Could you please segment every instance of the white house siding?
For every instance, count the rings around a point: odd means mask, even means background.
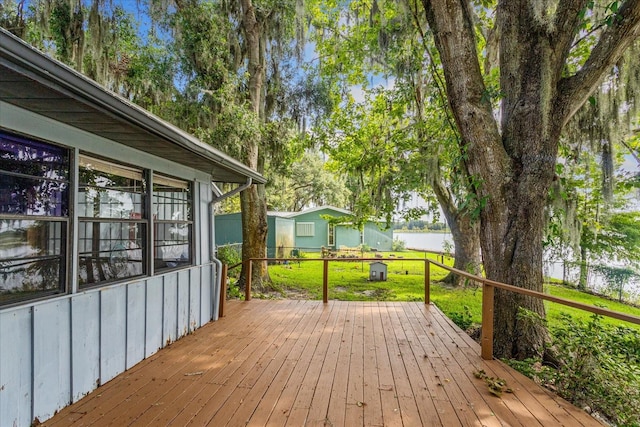
[[[80,150],[193,182],[193,228],[194,266],[153,276],[133,279],[120,283],[77,291],[77,274],[71,274],[73,282],[68,285],[69,294],[0,309],[0,426],[29,426],[36,418],[43,421],[53,416],[55,412],[77,400],[165,346],[212,320],[217,319],[220,290],[216,285],[216,264],[210,262],[210,206],[212,191],[209,175],[62,124],[6,103],[0,102],[0,127],[71,148],[76,154]],[[68,268],[77,273],[77,243],[71,240],[69,249]],[[77,215],[69,220],[72,225],[77,224]]]
[[[214,286],[215,264],[208,264],[131,282],[103,287],[32,304],[4,309],[0,313],[0,426],[29,426],[36,417],[41,421],[48,419],[58,410],[77,400],[168,344],[198,328],[213,318],[211,296],[219,292]]]

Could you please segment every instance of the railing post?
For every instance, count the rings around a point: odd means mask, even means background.
[[[251,293],[252,271],[252,261],[250,258],[248,261],[247,274],[245,278],[245,301],[250,301],[251,297]]]
[[[228,268],[227,264],[223,264],[221,272],[221,285],[220,296],[219,313],[219,317],[224,317],[224,312],[226,299],[227,289],[227,280]]]
[[[495,288],[487,283],[483,283],[482,306],[482,328],[481,351],[481,357],[486,360],[493,360],[493,345],[494,313],[494,294]]]
[[[328,303],[328,259],[324,259],[323,262],[323,303]]]
[[[425,259],[424,275],[425,275],[424,281],[425,289],[424,288],[425,295],[424,293],[425,299],[425,305],[429,305],[430,303],[430,264],[429,260]]]

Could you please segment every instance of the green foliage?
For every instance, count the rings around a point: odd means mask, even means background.
[[[369,252],[371,251],[371,247],[367,244],[366,244],[362,243],[364,244],[359,245],[359,250],[360,248],[361,252]]]
[[[638,282],[640,276],[634,269],[623,267],[615,267],[604,265],[597,265],[593,268],[603,276],[610,292],[617,294],[619,302],[623,300],[624,287],[631,282]]]
[[[245,295],[245,294],[240,288],[237,282],[234,282],[229,284],[227,290],[227,298],[232,299],[244,299]]]
[[[395,237],[392,243],[392,251],[396,252],[400,252],[405,250],[406,248],[406,243],[405,241]]]
[[[456,312],[448,313],[448,317],[459,327],[466,332],[473,324],[472,317],[469,306],[465,305],[462,312]]]
[[[623,425],[640,425],[640,361],[637,348],[628,345],[638,343],[640,339],[638,331],[622,328],[604,327],[599,316],[593,316],[589,322],[575,321],[568,316],[558,328],[553,329],[554,343],[558,350],[560,359],[564,362],[554,374],[553,381],[560,394],[579,405],[587,405]]]
[[[316,152],[305,151],[288,169],[279,174],[273,174],[272,178],[267,186],[267,200],[270,209],[293,212],[302,210],[312,204],[317,206],[330,205],[339,207],[346,206],[350,195],[343,174],[330,171],[326,166],[320,154]],[[354,220],[350,217],[349,221]]]
[[[225,246],[219,246],[217,250],[217,256],[220,261],[229,266],[232,266],[241,262],[242,262],[242,252],[241,245],[227,245]]]
[[[588,407],[604,416],[618,425],[631,426],[640,426],[640,334],[638,330],[603,324],[600,316],[594,315],[587,321],[564,315],[559,323],[552,327],[552,347],[561,365],[553,367],[541,365],[539,361],[508,362],[515,368],[553,388],[563,397],[580,407]]]

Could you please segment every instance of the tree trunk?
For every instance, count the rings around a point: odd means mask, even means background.
[[[583,290],[587,290],[588,274],[588,260],[587,251],[586,247],[582,246],[580,248],[579,278],[578,285],[578,289]]]
[[[242,250],[242,255],[243,261],[253,258],[265,258],[267,254],[266,250],[267,228],[266,208],[263,197],[259,194],[259,190],[256,184],[241,192],[242,228],[243,239]],[[252,289],[258,292],[263,292],[269,289],[270,282],[266,262],[253,262],[252,267]],[[246,282],[246,263],[243,265],[239,282],[242,287]]]
[[[543,290],[542,242],[546,221],[544,214],[549,189],[554,177],[559,138],[563,127],[587,99],[632,41],[640,35],[640,1],[626,0],[620,4],[614,22],[605,28],[581,69],[567,76],[567,62],[575,37],[579,32],[588,2],[584,0],[562,0],[552,11],[539,2],[528,0],[499,0],[495,12],[495,25],[500,33],[499,53],[500,71],[500,124],[495,120],[490,91],[485,86],[478,59],[474,18],[471,3],[463,0],[423,0],[422,3],[440,55],[446,82],[448,100],[465,146],[461,148],[467,156],[466,169],[475,187],[475,209],[480,212],[482,255],[487,278],[535,291]],[[494,355],[498,357],[535,357],[542,353],[547,333],[541,322],[532,320],[535,316],[518,316],[522,308],[544,317],[542,300],[496,289],[494,311]]]
[[[431,185],[451,231],[455,249],[454,260],[454,268],[477,275],[481,274],[481,265],[480,238],[479,221],[472,218],[470,213],[465,210],[458,209],[453,198],[446,187],[441,183],[437,173]],[[453,286],[460,286],[466,283],[466,279],[452,272],[443,279],[443,282]]]
[[[481,275],[481,267],[482,263],[481,258],[480,244],[479,221],[472,220],[468,215],[458,214],[456,219],[452,221],[447,220],[450,227],[455,248],[454,261],[454,268],[477,275]],[[453,286],[460,286],[467,283],[467,279],[453,273],[449,273],[442,281]]]
[[[266,258],[267,226],[266,198],[264,192],[264,185],[258,184],[250,187],[241,193],[241,202],[243,245],[242,255],[243,261],[253,258]],[[262,104],[264,103],[263,89],[264,73],[263,57],[261,54],[260,37],[263,29],[261,23],[257,20],[254,7],[251,0],[242,0],[244,34],[246,38],[249,80],[249,100],[253,111],[256,117],[261,117]],[[263,262],[254,262],[252,268],[252,288],[258,291],[266,291],[270,282],[268,274],[267,263]],[[259,141],[245,141],[245,164],[251,168],[260,171]],[[246,282],[246,262],[242,268],[240,280],[241,285]]]

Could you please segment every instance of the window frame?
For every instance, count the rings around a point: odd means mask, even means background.
[[[1,258],[0,261],[10,261],[7,271],[17,266],[35,263],[39,261],[58,260],[57,273],[57,284],[54,288],[32,291],[17,297],[4,299],[12,293],[0,294],[0,309],[26,303],[32,302],[59,295],[69,293],[69,274],[70,238],[72,219],[74,164],[72,150],[68,147],[48,141],[0,128],[0,136],[7,140],[25,147],[29,146],[33,147],[39,145],[52,150],[59,150],[62,168],[66,170],[61,178],[33,175],[26,173],[0,169],[0,176],[7,176],[37,182],[47,182],[58,183],[64,187],[59,191],[61,197],[59,202],[62,206],[61,211],[56,214],[41,213],[41,214],[0,212],[0,222],[25,222],[42,223],[46,234],[50,234],[52,224],[55,228],[60,227],[59,235],[45,239],[45,246],[53,248],[52,251],[57,253],[42,255],[34,254],[27,256]],[[28,243],[29,238],[29,228],[25,228],[26,239],[22,243]],[[59,173],[60,168],[53,168],[49,172]],[[18,258],[22,264],[12,264]],[[30,188],[20,186],[20,190]],[[38,268],[46,268],[45,264]],[[37,241],[42,238],[37,236]],[[43,285],[46,280],[42,279]]]
[[[150,260],[153,272],[163,273],[179,269],[192,267],[195,263],[194,214],[195,201],[194,196],[195,191],[193,182],[185,179],[176,178],[164,173],[159,173],[154,171],[150,188],[150,193],[151,217],[153,230],[151,242],[151,251]],[[158,231],[160,225],[183,225],[187,227],[187,239],[188,257],[187,262],[180,262],[180,260],[169,261],[167,264],[176,262],[176,265],[159,266],[160,262],[157,256],[158,240]],[[185,208],[187,213],[187,218],[182,220],[174,219],[157,219],[157,207],[156,200],[157,196],[155,187],[161,183],[166,187],[178,189],[181,188],[185,190],[187,195]]]
[[[148,264],[148,240],[147,236],[150,228],[147,201],[149,196],[148,169],[133,166],[87,152],[81,151],[77,167],[78,179],[77,187],[74,192],[77,200],[77,233],[74,237],[74,243],[77,247],[77,260],[78,268],[76,277],[78,290],[82,290],[130,280],[140,277],[150,276]],[[83,211],[79,208],[81,199],[80,194],[86,189],[109,195],[115,193],[139,195],[139,211],[132,210],[128,217],[79,215]],[[89,252],[92,258],[96,252],[100,259],[102,253],[108,253],[109,260],[106,265],[111,269],[118,261],[118,252],[128,258],[122,266],[136,265],[128,262],[130,255],[137,257],[137,251],[140,251],[140,273],[123,276],[112,277],[89,282],[89,274],[87,269],[83,269],[84,264],[81,260]],[[133,229],[135,234],[133,239],[129,238],[126,244],[122,243],[115,243],[123,247],[104,251],[99,247],[90,251],[83,250],[83,241],[91,241],[93,246],[93,236],[83,232],[82,227],[92,223],[92,233],[96,233],[95,228],[98,224],[98,234],[103,234],[102,224],[110,224],[110,233],[120,227],[120,235],[123,236],[122,227],[128,227],[129,237]],[[92,165],[86,161],[93,161],[95,169],[105,174],[121,178],[134,180],[139,179],[140,185],[140,191],[116,189],[107,186],[103,187],[82,182],[82,172],[83,164]],[[103,265],[98,262],[96,271],[100,275],[104,275]],[[84,280],[80,275],[83,271],[88,275]],[[122,236],[120,239],[108,239],[112,241],[125,241]],[[103,202],[99,200],[97,206],[99,211]],[[92,264],[91,278],[96,273]],[[101,245],[104,239],[100,238],[97,245]],[[96,209],[95,202],[92,209]]]
[[[327,237],[328,242],[328,246],[335,246],[335,239],[336,225],[331,223],[328,223],[328,239]]]
[[[16,182],[9,182],[0,197],[0,222],[6,223],[7,233],[16,233],[18,247],[28,246],[24,256],[14,256],[9,252],[2,260],[16,262],[3,267],[7,274],[14,274],[14,283],[0,294],[0,310],[58,296],[74,294],[86,290],[163,274],[169,271],[193,267],[198,262],[196,229],[197,209],[196,185],[194,180],[174,177],[149,167],[131,165],[106,156],[0,127],[0,135],[9,141],[6,148],[7,161],[0,170],[0,176],[17,177]],[[169,268],[157,267],[154,253],[157,237],[154,232],[156,227],[163,224],[182,225],[187,230],[184,241],[176,240],[177,246],[186,244],[188,261]],[[185,220],[155,220],[153,216],[154,204],[154,179],[157,184],[186,189],[186,196],[176,199],[184,206],[168,210],[172,213],[180,209],[189,215]],[[94,236],[92,227],[98,227],[98,251],[109,266],[107,274],[98,273],[96,263],[92,267],[95,280],[87,283],[87,271],[82,257],[93,253],[86,248],[93,245]],[[105,259],[117,252],[127,254],[123,266],[125,276],[120,276],[113,264],[119,260]],[[95,178],[103,181],[93,181],[85,174],[88,159],[101,164]],[[27,191],[36,191],[35,204],[25,203],[22,194]],[[42,164],[31,171],[22,151]],[[57,183],[50,194],[42,189],[42,181]],[[38,270],[26,275],[20,270],[34,264]],[[118,243],[139,242],[137,247],[126,246],[114,250]],[[43,289],[53,280],[57,280],[54,289]],[[111,246],[107,250],[101,247],[107,240]],[[89,201],[85,198],[91,191],[94,200]],[[117,224],[112,230],[102,224]],[[116,237],[105,236],[105,231]],[[15,158],[15,164],[9,162],[11,158]],[[132,270],[137,274],[128,274]]]
[[[315,222],[296,222],[296,237],[315,237]]]

